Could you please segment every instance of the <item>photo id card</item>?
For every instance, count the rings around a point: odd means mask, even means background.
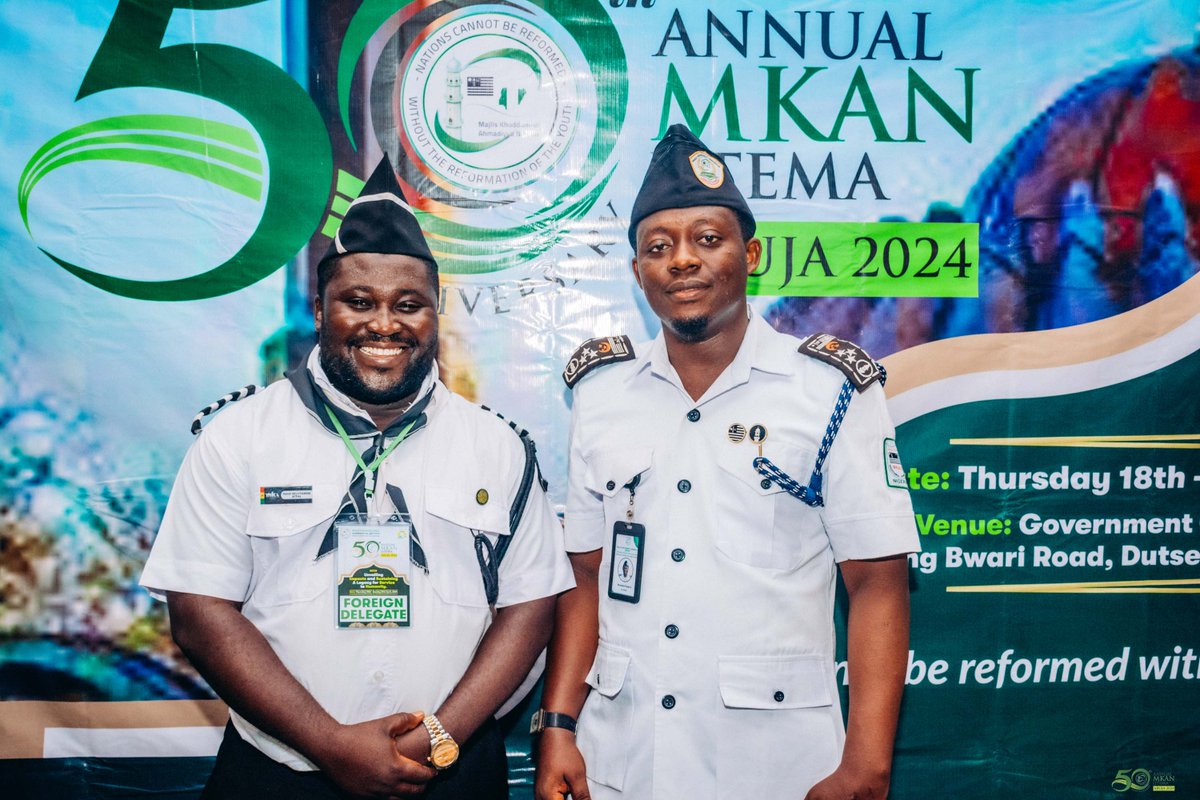
[[[645,527],[639,523],[618,522],[614,524],[611,554],[608,596],[616,600],[632,603],[639,603],[642,575],[642,566],[645,543]]]
[[[408,627],[411,623],[410,588],[411,559],[410,552],[411,523],[406,516],[393,514],[385,517],[363,514],[344,514],[336,521],[338,570],[336,598],[337,628],[355,628]]]

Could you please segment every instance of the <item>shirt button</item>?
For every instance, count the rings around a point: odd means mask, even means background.
[[[672,550],[671,555],[672,559],[676,562],[681,562],[685,559],[686,555],[685,551],[680,548],[676,548]]]
[[[784,692],[780,691],[776,691],[773,696],[774,700],[777,702],[783,702],[785,698]]]
[[[689,480],[684,479],[677,482],[677,487],[678,491],[682,493],[687,493],[691,491],[692,485]]]
[[[616,485],[614,481],[611,480],[606,483],[606,489],[610,491],[614,490],[616,486]]]
[[[673,695],[667,694],[662,698],[661,702],[662,708],[669,710],[674,708],[676,704],[676,700]]]
[[[382,682],[385,676],[383,672],[378,670],[373,673],[373,678],[376,683]]]
[[[670,624],[665,627],[664,632],[667,638],[672,639],[676,638],[679,633],[679,629],[675,624]]]
[[[701,416],[701,414],[698,409],[691,409],[687,415],[687,419],[692,422],[695,422],[699,420]]]
[[[770,489],[772,485],[772,480],[765,478],[760,481],[760,485],[763,490]]]

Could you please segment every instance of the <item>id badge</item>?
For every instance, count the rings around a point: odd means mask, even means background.
[[[642,566],[645,543],[645,528],[642,524],[626,522],[616,522],[613,529],[608,594],[611,599],[632,603],[639,603],[642,574]]]
[[[410,587],[411,562],[410,553],[411,522],[406,515],[343,514],[336,520],[338,572],[336,598],[336,624],[339,629],[348,628],[407,627],[411,624]]]

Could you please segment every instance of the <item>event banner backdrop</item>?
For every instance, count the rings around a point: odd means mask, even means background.
[[[596,335],[654,336],[658,325],[632,280],[625,226],[653,147],[669,125],[683,122],[723,155],[758,217],[765,258],[750,280],[753,307],[782,332],[846,336],[883,361],[902,461],[892,478],[911,488],[923,552],[910,556],[913,627],[892,797],[1077,798],[1200,797],[1200,398],[1200,14],[1194,1],[818,2],[761,1],[709,4],[664,0],[92,0],[10,0],[0,5],[0,264],[0,782],[7,797],[195,797],[218,743],[226,709],[172,645],[164,609],[136,585],[198,409],[234,388],[277,379],[312,346],[313,268],[367,175],[386,152],[415,204],[441,267],[441,372],[452,389],[501,411],[533,434],[554,502],[563,502],[570,397],[559,375],[577,344]],[[530,798],[526,701],[507,717],[514,798]]]

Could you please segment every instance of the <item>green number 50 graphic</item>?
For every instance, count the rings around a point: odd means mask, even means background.
[[[32,156],[19,180],[18,206],[28,232],[28,198],[40,180],[57,168],[80,162],[102,160],[146,164],[198,177],[224,189],[257,201],[262,199],[264,155],[266,160],[266,199],[262,217],[250,238],[230,259],[202,273],[178,279],[155,281],[136,280],[106,275],[66,261],[43,249],[46,255],[74,275],[105,291],[135,299],[177,301],[213,297],[241,289],[272,273],[299,250],[320,224],[330,187],[333,156],[324,123],[307,94],[284,70],[258,55],[231,46],[212,44],[160,46],[174,9],[221,10],[258,4],[261,0],[120,0],[105,36],[83,80],[76,100],[111,89],[142,87],[173,90],[207,98],[235,110],[249,122],[266,148],[262,155],[253,134],[239,127],[188,116],[142,114],[113,117],[77,126],[51,139]]]

